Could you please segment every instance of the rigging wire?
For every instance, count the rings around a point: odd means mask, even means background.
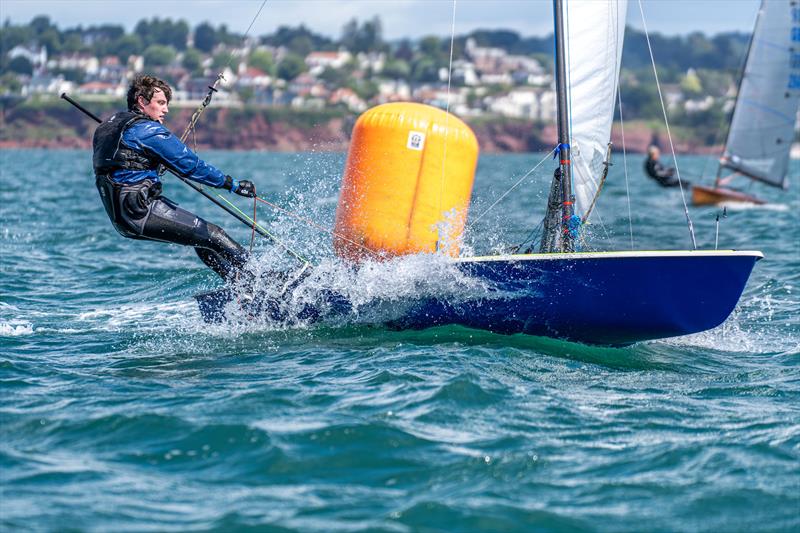
[[[542,160],[538,163],[524,175],[513,185],[508,189],[493,203],[480,215],[474,219],[468,224],[466,229],[470,229],[474,224],[484,216],[511,192],[517,187],[540,166],[554,154],[558,148],[555,148],[547,153]]]
[[[690,216],[686,199],[682,180],[672,138],[661,88],[659,81],[655,62],[642,4],[642,0],[638,0],[642,21],[654,74],[667,133],[676,173],[677,176],[686,219],[692,242],[693,249],[697,250],[697,244],[692,221]]]
[[[451,26],[450,45],[447,86],[446,99],[446,110],[444,129],[444,140],[440,182],[439,213],[442,214],[442,206],[445,190],[445,181],[447,154],[447,143],[449,132],[448,126],[450,114],[449,110],[450,108],[451,86],[454,49],[455,26],[456,14],[457,0],[453,0]],[[437,249],[440,241],[437,238]]]
[[[515,248],[515,252],[519,250],[529,243],[532,244],[522,252],[525,254],[532,253],[534,245],[538,242],[540,242],[542,232],[544,224],[544,217],[528,234]]]
[[[634,248],[633,228],[632,219],[632,215],[631,200],[627,162],[627,156],[625,139],[621,92],[621,84],[618,83],[617,88],[618,99],[622,142],[623,160],[623,167],[625,179],[627,205],[628,213],[629,230],[631,249],[632,251]]]

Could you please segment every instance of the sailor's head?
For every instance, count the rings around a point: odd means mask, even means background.
[[[658,159],[660,156],[660,150],[657,146],[653,145],[649,146],[649,147],[647,152],[649,157],[652,159]]]
[[[140,111],[153,120],[162,123],[166,114],[168,113],[168,105],[171,99],[172,93],[171,89],[167,83],[155,77],[146,75],[139,75],[132,81],[127,94],[127,99],[128,109],[132,111],[136,110]]]

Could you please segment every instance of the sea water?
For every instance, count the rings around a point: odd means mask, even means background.
[[[800,181],[800,165],[793,161],[791,187],[786,192],[757,185],[745,188],[771,202],[767,206],[731,209],[687,207],[699,248],[754,249],[764,252],[732,317],[714,331],[620,348],[595,347],[544,338],[499,335],[456,327],[399,332],[373,325],[393,312],[392,305],[370,307],[372,315],[323,324],[236,321],[215,327],[203,323],[191,295],[221,285],[188,248],[124,239],[111,228],[94,187],[88,151],[11,150],[0,152],[0,524],[3,530],[598,531],[797,531],[800,527]],[[457,277],[435,258],[409,258],[354,274],[334,259],[330,234],[318,228],[332,228],[344,155],[327,153],[206,152],[204,158],[237,177],[252,179],[263,196],[292,214],[261,204],[256,217],[284,244],[330,274],[329,284],[367,302],[448,290],[456,304],[461,291],[481,291],[481,286]],[[546,154],[482,156],[478,167],[468,230],[461,247],[466,254],[502,253],[530,246],[543,211],[553,165],[549,158],[525,179]],[[618,154],[598,205],[585,249],[689,249],[692,245],[680,190],[660,188],[642,174],[640,156]],[[166,177],[165,194],[250,245],[251,231],[173,178]],[[269,270],[291,263],[281,247],[255,239],[253,268]],[[715,167],[707,158],[687,156],[679,159],[683,179],[695,181]],[[229,195],[244,212],[252,213],[252,203]]]

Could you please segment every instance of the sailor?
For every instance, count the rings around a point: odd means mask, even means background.
[[[245,197],[255,197],[256,191],[253,182],[235,179],[202,160],[162,124],[172,95],[171,89],[163,80],[147,75],[139,75],[132,81],[127,94],[128,111],[118,112],[97,127],[93,140],[93,163],[97,186],[105,209],[114,227],[124,237],[174,243],[193,247],[202,261],[225,280],[231,280],[241,270],[248,258],[247,251],[218,226],[208,222],[181,207],[161,194],[162,188],[158,170],[161,165],[181,176],[202,184],[223,189]]]
[[[676,170],[671,167],[666,167],[659,162],[660,150],[656,145],[651,145],[648,149],[648,156],[645,162],[644,168],[647,175],[657,181],[662,187],[674,187],[679,186],[680,182],[674,175]],[[688,186],[688,182],[684,180],[683,184]]]

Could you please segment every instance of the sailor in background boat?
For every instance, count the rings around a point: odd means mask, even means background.
[[[645,162],[644,168],[647,175],[657,181],[662,187],[675,187],[679,186],[679,181],[674,175],[676,170],[671,167],[666,167],[659,162],[660,150],[656,145],[651,145],[648,149],[648,156]],[[688,185],[688,182],[684,181],[684,185]]]
[[[93,163],[97,186],[106,211],[114,227],[124,237],[173,243],[194,247],[197,254],[204,263],[224,279],[229,280],[244,266],[248,256],[247,251],[218,226],[202,219],[161,195],[162,186],[158,169],[161,164],[179,175],[205,185],[224,189],[245,197],[254,197],[256,193],[254,183],[246,180],[237,180],[203,161],[174,135],[162,125],[172,93],[168,83],[152,76],[140,75],[132,81],[127,94],[128,111],[119,111],[98,127],[93,138]]]

